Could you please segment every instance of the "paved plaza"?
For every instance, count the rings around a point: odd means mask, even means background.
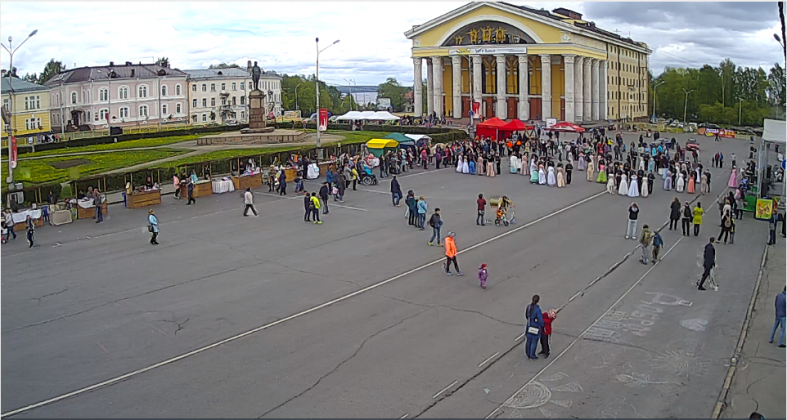
[[[528,177],[505,173],[494,178],[457,174],[453,168],[411,172],[399,178],[402,190],[425,196],[429,209],[442,208],[443,234],[454,231],[464,277],[443,275],[444,248],[427,246],[432,231],[408,227],[403,208],[391,206],[390,179],[346,193],[344,204],[332,202],[322,225],[304,224],[302,196],[273,196],[265,188],[254,191],[259,218],[244,217],[240,192],[198,198],[194,207],[167,195],[155,210],[161,224],[160,246],[149,245],[145,211],[112,206],[104,224],[83,221],[36,230],[38,246],[28,250],[23,237],[2,247],[2,413],[21,418],[64,417],[387,417],[610,418],[711,416],[721,392],[756,283],[767,239],[767,225],[748,213],[737,225],[735,245],[717,245],[719,291],[699,292],[693,285],[701,273],[702,247],[719,232],[718,194],[726,193],[732,151],[741,164],[748,155],[749,140],[699,138],[702,162],[713,173],[711,195],[665,192],[659,177],[647,199],[605,194],[605,185],[586,181],[584,172],[575,171],[572,184],[562,189],[531,185]],[[528,361],[523,352],[524,310],[533,294],[540,294],[542,309],[561,308],[554,323],[550,358]],[[641,206],[639,224],[661,229],[665,244],[659,264],[640,265],[636,241],[624,239],[628,207],[634,200]],[[676,195],[682,201],[699,200],[707,210],[699,238],[666,229],[670,203]],[[490,197],[506,194],[515,202],[516,223],[508,227],[475,226],[477,193]],[[772,320],[773,295],[763,297],[761,326],[749,330],[765,347]],[[479,288],[475,273],[483,262],[490,268],[486,291]],[[782,412],[762,412],[768,418],[784,417],[784,376],[780,401],[767,406]],[[773,347],[767,357],[783,374],[785,353]],[[718,150],[725,154],[725,168],[711,168],[709,158]],[[770,280],[785,278],[783,259]],[[320,183],[310,180],[305,188],[315,192]],[[640,136],[625,134],[626,145]],[[675,135],[683,146],[689,136]]]

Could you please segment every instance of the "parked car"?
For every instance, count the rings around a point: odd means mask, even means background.
[[[226,123],[227,126],[237,126],[238,124],[239,123],[235,120],[229,119],[231,120],[227,120]]]
[[[692,138],[690,138],[687,142],[685,148],[689,151],[693,151],[695,150],[699,152],[700,148],[698,143],[696,139]]]

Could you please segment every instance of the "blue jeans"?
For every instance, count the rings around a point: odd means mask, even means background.
[[[781,325],[781,330],[779,342],[779,345],[785,345],[785,317],[776,317],[773,327],[772,333],[769,342],[773,342],[777,328]]]
[[[527,357],[533,359],[537,358],[536,353],[537,347],[539,340],[540,335],[526,334],[525,350]]]
[[[98,206],[100,207],[96,207],[95,218],[96,216],[97,222],[99,222],[103,221],[102,207]]]
[[[401,194],[397,192],[393,192],[392,195],[392,201],[394,206],[398,205],[400,200],[401,200]]]
[[[420,213],[418,214],[419,220],[419,227],[423,229],[425,226],[426,213]]]
[[[441,228],[437,227],[433,227],[433,233],[431,239],[429,240],[430,244],[432,242],[434,242],[435,236],[437,239],[437,243],[440,244],[441,240]]]

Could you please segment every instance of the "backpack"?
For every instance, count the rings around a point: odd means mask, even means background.
[[[692,214],[691,215],[691,211],[689,207],[684,207],[684,209],[683,214],[684,218],[691,218]]]
[[[725,218],[724,227],[726,228],[730,228],[731,226],[731,220],[729,216]]]
[[[438,214],[433,214],[429,221],[429,225],[434,228],[437,227],[439,216],[436,215]]]

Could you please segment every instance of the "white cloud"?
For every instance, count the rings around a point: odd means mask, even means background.
[[[230,3],[208,2],[141,3],[135,2],[5,2],[0,20],[0,35],[5,43],[8,35],[14,35],[16,45],[34,28],[40,31],[15,54],[15,65],[21,74],[41,71],[50,58],[61,60],[69,67],[124,62],[148,62],[165,55],[178,69],[203,68],[213,63],[232,62],[244,65],[247,60],[257,61],[265,69],[288,73],[313,74],[315,66],[315,37],[319,37],[323,48],[338,38],[341,42],[320,55],[320,77],[330,83],[345,84],[344,79],[354,79],[359,84],[377,84],[393,76],[405,84],[412,84],[411,43],[404,36],[404,31],[466,4],[442,2],[367,3],[359,2],[304,3],[300,2],[241,2]],[[766,66],[781,60],[780,49],[771,36],[778,26],[776,14],[764,16],[749,12],[742,20],[740,4],[730,3],[727,12],[723,3],[667,3],[649,4],[633,3],[569,3],[564,5],[579,12],[592,11],[585,18],[595,21],[599,27],[614,31],[648,43],[654,52],[650,62],[654,73],[659,74],[665,66],[715,64],[730,56],[737,65]],[[682,25],[686,21],[695,21],[685,13],[702,13],[703,7],[717,10],[712,22],[704,21],[702,25]],[[554,3],[527,3],[530,7],[550,9],[558,6]],[[7,68],[8,56],[3,49],[0,59]],[[681,25],[674,24],[675,16],[682,16]]]

